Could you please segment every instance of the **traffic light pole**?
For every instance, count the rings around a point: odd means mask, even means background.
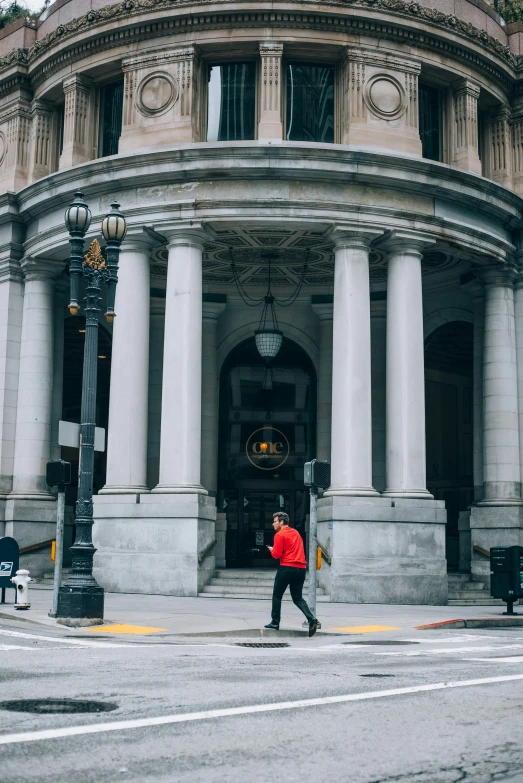
[[[308,605],[314,617],[316,616],[317,569],[316,565],[317,557],[317,504],[318,494],[316,486],[310,486],[310,511],[309,534],[309,582]]]

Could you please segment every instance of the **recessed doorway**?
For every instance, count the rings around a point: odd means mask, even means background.
[[[226,542],[226,566],[234,568],[269,568],[277,566],[266,547],[273,543],[272,516],[275,511],[286,511],[306,543],[308,526],[308,495],[303,484],[303,465],[314,455],[316,431],[316,377],[312,363],[306,353],[292,341],[285,339],[276,359],[269,365],[258,355],[253,338],[243,342],[232,351],[222,368],[220,391],[220,424],[218,494],[218,511],[226,514],[227,523]]]

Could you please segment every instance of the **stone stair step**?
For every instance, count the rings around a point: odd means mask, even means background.
[[[243,585],[231,586],[223,586],[220,584],[212,583],[204,586],[203,592],[210,593],[218,593],[233,596],[237,594],[264,595],[272,597],[272,587]],[[324,594],[324,589],[318,586],[317,590],[317,594]]]
[[[272,593],[260,594],[238,593],[232,594],[228,592],[215,593],[207,592],[206,587],[204,587],[203,592],[198,593],[199,596],[207,598],[228,598],[258,600],[271,600],[272,596]],[[330,602],[330,595],[325,595],[317,594],[317,602]],[[283,599],[285,601],[291,601],[290,596],[285,595]]]
[[[464,597],[466,598],[448,598],[448,606],[505,606],[504,602],[498,599],[488,598],[470,598]]]

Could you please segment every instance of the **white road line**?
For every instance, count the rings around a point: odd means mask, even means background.
[[[484,652],[511,649],[523,649],[523,644],[515,644],[511,645],[502,645],[474,647],[440,648],[418,650],[414,651],[383,651],[374,653],[375,655],[390,656],[398,656],[413,657],[418,656],[441,655],[461,654],[465,653]]]
[[[480,658],[467,658],[462,660],[470,661],[474,661],[494,663],[523,663],[523,656],[513,656],[511,657],[502,657]]]
[[[523,674],[508,676],[504,676],[470,680],[438,683],[386,690],[274,703],[251,705],[241,707],[218,709],[196,712],[94,724],[56,729],[51,729],[4,735],[0,735],[0,745],[8,745],[91,734],[134,729],[243,715],[261,713],[370,700],[410,694],[523,680]]]

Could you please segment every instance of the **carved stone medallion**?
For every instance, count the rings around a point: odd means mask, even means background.
[[[178,96],[178,89],[177,85],[169,75],[165,73],[156,73],[148,75],[144,78],[138,88],[136,101],[138,110],[145,116],[155,116],[166,112],[176,100]]]
[[[404,89],[400,82],[393,77],[383,74],[377,74],[368,81],[364,97],[368,108],[378,117],[389,120],[395,119],[401,116],[406,110],[406,97]]]

